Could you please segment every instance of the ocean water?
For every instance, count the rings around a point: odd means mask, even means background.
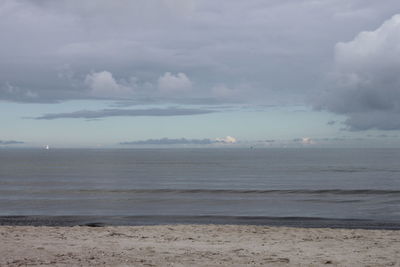
[[[62,215],[109,216],[261,216],[281,218],[288,217],[343,219],[355,219],[400,222],[400,149],[111,149],[107,150],[93,149],[4,149],[0,150],[0,216],[33,215],[58,216]]]

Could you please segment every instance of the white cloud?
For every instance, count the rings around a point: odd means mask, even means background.
[[[93,72],[87,75],[86,74],[85,83],[91,90],[91,95],[99,97],[115,98],[126,97],[132,95],[133,89],[127,86],[121,84],[116,81],[111,73],[107,71],[102,71],[100,72]]]
[[[400,14],[399,14],[386,21],[377,29],[373,31],[366,31],[360,32],[351,42],[340,42],[336,44],[335,51],[335,58],[337,66],[340,71],[350,71],[361,74],[366,79],[366,75],[379,69],[379,68],[388,64],[399,64],[400,60],[397,56],[400,54]]]
[[[316,143],[312,138],[308,137],[301,137],[303,138],[299,138],[293,139],[293,142],[302,144],[303,145],[311,145]]]
[[[304,137],[301,139],[301,143],[305,145],[315,144],[315,142],[309,137]]]
[[[163,76],[159,77],[158,82],[158,86],[160,93],[165,94],[173,94],[186,93],[191,91],[192,87],[192,83],[185,73],[180,72],[175,75],[170,73],[171,72],[166,72]]]
[[[219,143],[229,144],[233,144],[237,142],[237,139],[231,136],[225,136],[227,137],[220,138],[216,138],[215,141]]]

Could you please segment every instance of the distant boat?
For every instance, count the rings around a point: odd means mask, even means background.
[[[50,148],[49,145],[46,145],[45,148],[47,150],[51,149]]]

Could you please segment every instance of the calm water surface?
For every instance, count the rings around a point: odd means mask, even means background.
[[[174,149],[125,149],[103,150],[65,149],[42,150],[38,149],[2,149],[0,151],[0,215],[95,215],[106,216],[113,215],[130,216],[135,215],[238,216],[301,217],[313,217],[347,219],[364,219],[400,221],[400,149]]]

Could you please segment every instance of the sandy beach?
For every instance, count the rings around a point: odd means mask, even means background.
[[[0,246],[0,266],[25,266],[29,265],[52,266],[250,266],[319,266],[323,265],[342,266],[400,266],[400,231],[309,228],[299,228],[235,225],[164,225],[155,226],[69,227],[0,226],[1,241]]]

